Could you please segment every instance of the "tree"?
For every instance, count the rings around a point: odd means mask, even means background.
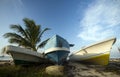
[[[36,25],[36,24],[33,20],[26,18],[23,19],[25,26],[24,24],[25,27],[24,28],[20,25],[10,25],[10,28],[16,32],[12,32],[6,33],[3,35],[5,38],[9,38],[9,42],[12,43],[18,44],[18,45],[23,47],[33,49],[31,50],[37,51],[38,49],[39,48],[44,46],[48,40],[47,38],[45,41],[41,42],[41,38],[44,33],[48,30],[50,30],[50,28],[46,28],[42,30],[41,27],[41,25]]]

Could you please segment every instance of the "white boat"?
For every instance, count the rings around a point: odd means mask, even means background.
[[[113,43],[114,44],[116,40],[116,38],[108,38],[110,39],[106,39],[102,41],[100,41],[91,45],[87,46],[84,47],[79,50],[78,52],[74,53],[71,55],[70,55],[69,59],[70,57],[70,61],[76,61],[83,62],[87,63],[85,62],[93,64],[107,65],[109,61],[110,51],[112,47]]]
[[[6,52],[10,53],[12,57],[15,64],[18,65],[24,65],[37,64],[43,63],[47,61],[44,57],[43,59],[43,55],[39,53],[38,52],[23,48],[15,46],[12,46],[10,45],[5,47],[5,52]]]

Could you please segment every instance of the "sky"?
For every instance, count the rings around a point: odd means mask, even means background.
[[[78,51],[81,47],[98,41],[101,40],[112,37],[116,37],[117,39],[116,43],[115,44],[112,49],[111,53],[111,57],[120,57],[120,53],[118,52],[117,47],[120,47],[120,32],[119,34],[120,26],[120,0],[0,0],[0,45],[0,49],[7,45],[11,45],[8,43],[8,39],[4,38],[3,35],[8,32],[12,32],[11,28],[10,30],[10,25],[13,24],[19,24],[22,26],[24,26],[23,18],[28,18],[32,19],[37,23],[35,24],[40,24],[42,27],[42,29],[46,28],[51,28],[51,30],[47,31],[42,38],[43,40],[56,34],[60,35],[61,36],[66,39],[69,43],[75,44],[75,46],[71,48],[71,52],[73,52]]]

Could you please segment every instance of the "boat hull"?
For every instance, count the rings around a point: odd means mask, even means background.
[[[85,63],[97,64],[102,65],[107,65],[109,63],[110,51],[112,47],[112,46],[115,42],[116,38],[110,38],[112,39],[105,40],[94,44],[83,48],[79,51],[76,53],[75,53],[70,56],[70,61],[79,61]]]
[[[5,47],[6,52],[10,53],[12,57],[15,64],[16,65],[27,65],[36,64],[45,63],[46,61],[42,56],[40,53],[33,51],[32,51],[28,49],[18,47],[12,46],[9,46]]]
[[[20,53],[18,53],[10,52],[11,56],[12,55],[14,63],[16,64],[14,65],[27,65],[36,64],[40,63],[40,57],[33,56],[28,54]]]
[[[95,56],[91,56],[87,58],[85,58],[81,60],[80,61],[84,63],[85,63],[89,64],[87,63],[92,64],[107,65],[109,62],[109,58],[110,54],[109,51],[103,54],[100,54]]]
[[[65,62],[67,58],[70,51],[69,48],[69,44],[66,40],[61,37],[57,35],[56,35],[51,38],[49,40],[45,46],[45,57],[47,58],[56,64],[61,65]]]
[[[64,63],[67,59],[67,57],[69,53],[68,51],[64,51],[58,50],[60,51],[55,51],[47,54],[45,57],[50,59],[53,63],[60,65],[64,64]]]

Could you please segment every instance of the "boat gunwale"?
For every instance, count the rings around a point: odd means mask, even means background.
[[[20,54],[29,55],[35,57],[42,58],[40,59],[44,58],[37,55],[27,54],[28,53],[17,52],[9,51],[11,55],[12,54],[16,53]]]
[[[100,44],[111,40],[115,40],[114,41],[112,44],[112,45],[116,42],[116,38],[115,37],[111,37],[113,38],[106,39],[93,43],[86,46],[84,46],[78,51],[70,55],[71,56],[74,54],[76,54],[80,52],[81,50],[89,48],[98,44]]]
[[[29,50],[30,49],[20,48],[21,47],[11,46],[10,44],[9,46],[6,46],[6,51],[10,53],[22,53],[22,54],[27,54],[27,55],[36,56],[36,57],[43,58],[42,54],[39,53],[35,51]],[[19,49],[22,49],[22,50],[25,49],[25,50],[28,50],[24,52],[24,51],[21,52],[21,51],[13,50],[13,49],[11,49],[11,47],[19,48]],[[37,53],[38,53],[38,54]]]
[[[53,47],[48,49],[43,53],[46,54],[51,52],[60,51],[66,51],[70,52],[70,50],[68,48],[64,47]]]
[[[81,58],[80,56],[81,59],[78,60],[81,61],[93,58],[103,55],[107,53],[110,54],[109,51],[107,51],[105,52],[96,54],[85,56],[84,54]]]
[[[54,51],[46,53],[45,56],[50,53],[59,52],[66,52],[70,53],[70,51],[62,50],[56,50],[58,51]]]

